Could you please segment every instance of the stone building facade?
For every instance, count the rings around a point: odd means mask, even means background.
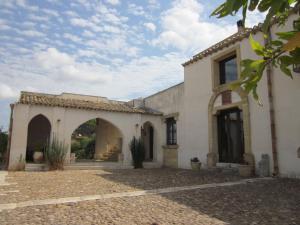
[[[109,128],[101,129],[101,124],[97,129],[103,134],[99,136],[99,146],[107,144],[101,142],[103,135],[109,136],[110,130],[117,129],[121,152],[119,163],[125,166],[131,164],[131,157],[128,145],[132,137],[144,137],[147,151],[148,165],[157,167],[161,166],[185,168],[190,168],[190,159],[197,156],[205,167],[211,167],[246,163],[252,165],[257,170],[263,154],[270,157],[270,172],[277,172],[283,176],[300,177],[300,116],[300,74],[294,73],[294,80],[283,75],[279,68],[270,68],[269,74],[265,73],[258,87],[258,93],[264,106],[259,106],[251,96],[246,95],[242,89],[230,90],[230,83],[239,78],[241,69],[240,64],[241,60],[248,58],[256,59],[257,55],[252,51],[248,38],[250,34],[258,41],[264,44],[264,39],[259,27],[255,27],[251,29],[241,29],[236,33],[222,41],[199,53],[183,64],[184,70],[184,82],[145,98],[124,102],[111,101],[106,98],[71,94],[63,94],[58,96],[23,92],[18,102],[12,105],[11,136],[9,166],[12,170],[21,154],[25,155],[28,137],[28,125],[35,116],[44,115],[51,125],[51,132],[70,145],[72,131],[81,124],[90,119],[97,118],[105,122]],[[279,27],[275,24],[271,29],[271,37],[275,37],[277,32],[291,29],[296,16],[291,14],[285,27]],[[96,152],[101,153],[100,147]]]

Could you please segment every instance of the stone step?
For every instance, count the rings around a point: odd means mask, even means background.
[[[133,167],[129,165],[124,165],[120,163],[116,162],[79,162],[77,163],[69,164],[64,166],[64,169],[67,170],[92,170],[111,169],[132,169]],[[46,171],[48,170],[48,166],[45,164],[26,164],[25,169],[25,171]]]
[[[44,171],[48,170],[48,166],[45,164],[38,164],[30,163],[26,163],[25,167],[25,171]]]
[[[67,165],[63,168],[66,170],[93,170],[110,169],[131,169],[134,167],[132,166],[127,166],[120,164],[116,163],[114,164],[110,164],[104,165],[106,164],[100,165],[76,165],[77,163],[73,164]]]

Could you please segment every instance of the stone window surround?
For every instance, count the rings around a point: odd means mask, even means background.
[[[245,151],[244,154],[244,160],[250,165],[254,165],[254,157],[252,153],[251,146],[251,138],[250,121],[249,106],[248,97],[246,93],[240,88],[233,91],[239,94],[241,101],[226,105],[214,107],[215,101],[219,95],[226,91],[231,91],[228,83],[227,85],[222,85],[215,89],[209,103],[208,108],[208,117],[209,147],[209,151],[207,155],[207,163],[208,167],[214,167],[218,161],[218,153],[217,122],[217,118],[216,116],[220,110],[222,110],[237,107],[243,111],[243,116],[244,138]]]
[[[179,113],[177,112],[175,113],[173,113],[167,114],[163,116],[162,115],[162,120],[164,124],[166,124],[166,120],[169,118],[173,117],[176,122],[179,120]],[[178,142],[177,143],[176,145],[168,145],[166,144],[162,146],[162,148],[167,149],[172,149],[177,150],[179,147]],[[178,137],[177,140],[178,141]]]
[[[241,69],[240,66],[241,59],[240,46],[238,45],[232,47],[227,49],[220,53],[215,55],[216,56],[211,57],[211,61],[212,81],[212,89],[213,91],[217,91],[217,89],[223,86],[225,86],[225,87],[232,83],[233,82],[220,85],[220,79],[219,62],[225,59],[234,55],[236,55],[237,66],[238,78],[240,78]]]

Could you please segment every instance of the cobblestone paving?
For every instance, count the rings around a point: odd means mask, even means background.
[[[141,225],[146,224],[150,225],[154,223],[161,225],[168,224],[176,224],[223,225],[227,224],[236,225],[250,224],[271,225],[296,225],[300,224],[300,181],[289,179],[276,179],[274,180],[257,182],[244,185],[240,185],[224,187],[211,188],[203,190],[195,190],[149,196],[131,197],[91,201],[45,206],[26,207],[8,211],[8,209],[0,213],[0,224],[6,225],[23,224],[56,224],[92,224]]]
[[[235,181],[241,178],[231,174],[225,174],[218,172],[201,172],[188,170],[172,169],[152,169],[134,170],[130,170],[108,170],[86,171],[63,171],[41,172],[12,172],[7,176],[6,181],[13,184],[9,186],[0,186],[0,194],[9,190],[19,190],[19,192],[9,194],[4,196],[0,195],[0,203],[14,203],[28,200],[56,198],[89,195],[113,193],[140,190],[146,190],[160,188],[179,186],[184,186],[211,183],[219,183],[229,181]]]

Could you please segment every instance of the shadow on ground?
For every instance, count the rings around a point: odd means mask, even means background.
[[[246,224],[279,225],[296,225],[300,224],[300,180],[292,179],[276,179],[268,181],[261,181],[244,185],[238,185],[227,187],[220,187],[201,190],[184,191],[160,195],[173,202],[186,206],[200,214],[204,214],[212,218],[215,218],[227,224],[238,225]],[[181,186],[209,183],[214,183],[238,180],[240,178],[233,174],[226,174],[218,172],[210,172],[204,171],[200,172],[196,172],[188,170],[174,170],[166,169],[150,170],[145,169],[141,170],[105,170],[109,173],[103,174],[97,174],[97,175],[109,180],[142,189],[148,189],[168,187]],[[188,220],[188,225],[192,222]]]

